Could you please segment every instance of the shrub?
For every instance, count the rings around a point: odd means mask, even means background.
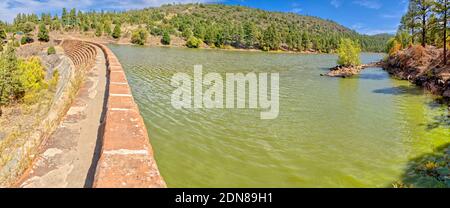
[[[182,33],[182,37],[187,38],[185,39],[189,39],[193,34],[192,30],[190,28],[186,27],[186,29],[185,27]]]
[[[53,73],[52,78],[49,82],[48,86],[49,90],[55,91],[58,83],[59,81],[59,72],[56,68]]]
[[[50,40],[47,28],[46,27],[44,24],[42,24],[39,26],[38,39],[39,41],[48,42]]]
[[[20,84],[18,82],[17,76],[18,72],[17,67],[17,58],[15,53],[15,49],[11,43],[6,47],[4,52],[0,54],[0,116],[1,114],[1,106],[9,104],[14,98],[19,97],[20,88]]]
[[[121,37],[121,26],[120,24],[116,24],[114,29],[112,35],[113,38],[117,39]]]
[[[50,28],[52,31],[61,30],[61,22],[58,20],[53,20],[50,26]]]
[[[202,42],[201,40],[193,36],[191,36],[187,41],[186,46],[190,48],[199,48]]]
[[[396,53],[402,49],[402,45],[396,40],[395,39],[392,43],[392,46],[390,50],[389,51],[389,55],[392,56],[396,54]]]
[[[20,47],[20,42],[15,40],[12,42],[12,46],[17,48]]]
[[[40,59],[36,57],[33,57],[28,60],[19,60],[18,65],[18,70],[19,74],[18,77],[21,89],[24,95],[23,100],[27,103],[34,103],[37,99],[41,90],[47,88],[47,84],[45,81],[45,73],[44,68],[41,63]]]
[[[147,30],[140,28],[132,32],[131,42],[134,44],[140,45],[144,45],[148,36]]]
[[[111,35],[112,31],[111,30],[111,26],[110,22],[105,22],[104,24],[104,28],[103,28],[105,33],[108,35]]]
[[[155,36],[159,36],[163,35],[163,30],[161,28],[154,26],[150,25],[149,28],[150,34],[154,35]]]
[[[163,36],[161,40],[161,43],[164,45],[170,45],[171,40],[170,36],[168,32],[164,32]]]
[[[98,24],[97,23],[95,34],[98,38],[99,37],[103,35],[103,29],[102,25]]]
[[[89,31],[90,28],[88,24],[86,23],[82,23],[81,28],[83,32],[85,32]]]
[[[4,28],[0,28],[0,41],[6,39],[7,37],[7,36],[6,32]]]
[[[34,42],[34,41],[31,37],[27,36],[23,36],[21,39],[21,45],[26,45],[26,44]]]
[[[47,49],[47,54],[49,55],[56,54],[56,51],[54,47],[52,46]]]
[[[341,39],[340,43],[337,49],[338,56],[338,60],[337,63],[342,66],[357,66],[361,64],[360,56],[361,50],[360,46],[358,42],[355,42],[350,39]]]
[[[35,24],[32,22],[27,22],[25,23],[20,25],[21,30],[26,34],[28,34],[35,30]]]
[[[412,39],[411,35],[408,34],[410,33],[404,32],[399,32],[397,33],[395,38],[400,45],[402,50],[406,48],[412,43]]]

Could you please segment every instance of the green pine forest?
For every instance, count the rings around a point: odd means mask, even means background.
[[[10,33],[18,33],[29,34],[39,25],[45,25],[49,31],[95,32],[98,37],[109,37],[118,39],[126,35],[125,28],[132,26],[138,26],[131,34],[131,42],[137,44],[145,44],[145,40],[141,40],[149,35],[162,37],[161,42],[166,45],[170,45],[170,35],[185,39],[188,47],[198,47],[202,42],[211,47],[224,48],[229,46],[244,49],[278,50],[293,51],[305,51],[325,53],[335,52],[341,39],[346,38],[356,41],[361,45],[362,51],[371,52],[384,52],[386,48],[386,43],[392,36],[384,34],[370,36],[360,34],[333,21],[310,16],[305,16],[292,13],[270,12],[262,10],[239,6],[229,6],[218,4],[180,4],[178,5],[165,5],[160,7],[120,12],[93,11],[84,13],[75,9],[63,9],[60,15],[42,14],[18,14],[13,23],[0,23],[0,29]]]

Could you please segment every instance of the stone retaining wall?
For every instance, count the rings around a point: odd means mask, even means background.
[[[63,40],[61,44],[62,48],[64,49],[65,53],[73,62],[76,68],[79,69],[87,68],[91,66],[95,63],[95,59],[97,55],[97,52],[94,46],[85,42],[77,40]]]
[[[14,184],[31,164],[37,155],[39,147],[50,135],[57,127],[67,111],[71,104],[82,80],[82,74],[80,70],[76,70],[72,60],[63,53],[58,51],[57,55],[61,57],[61,62],[56,68],[61,72],[60,76],[60,80],[58,84],[58,88],[49,111],[45,118],[41,118],[39,126],[33,128],[30,133],[26,133],[15,140],[18,141],[23,141],[11,147],[11,152],[14,152],[11,156],[13,159],[4,166],[0,168],[0,187],[15,187]],[[2,152],[2,156],[8,153]]]
[[[106,114],[101,153],[97,165],[93,188],[159,188],[166,187],[164,180],[160,174],[155,161],[152,148],[150,144],[148,134],[142,117],[131,93],[131,90],[122,67],[114,53],[107,47],[101,44],[91,42],[90,44],[96,45],[104,52],[107,63],[108,72],[107,89],[109,89],[107,100]]]

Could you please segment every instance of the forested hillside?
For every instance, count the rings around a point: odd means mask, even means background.
[[[373,36],[363,35],[331,21],[309,16],[305,16],[289,13],[271,12],[239,6],[229,6],[217,4],[186,4],[184,5],[166,5],[161,7],[121,12],[92,12],[84,13],[74,9],[70,11],[64,10],[60,16],[52,16],[48,14],[43,14],[39,16],[35,14],[19,14],[13,24],[7,27],[10,32],[20,31],[26,34],[31,32],[36,24],[45,24],[49,30],[81,31],[79,32],[95,31],[96,36],[107,36],[117,38],[127,35],[131,35],[133,43],[144,44],[148,34],[155,36],[163,36],[163,44],[170,44],[170,37],[177,36],[186,40],[188,46],[197,47],[203,42],[212,47],[222,47],[231,46],[239,48],[270,50],[309,51],[320,52],[334,52],[341,38],[348,38],[359,41],[363,51],[381,52],[385,50],[385,45],[390,35],[379,35]],[[126,28],[135,28],[131,34],[123,34]]]

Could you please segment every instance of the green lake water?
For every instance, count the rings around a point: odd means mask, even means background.
[[[318,76],[336,64],[337,56],[331,55],[273,54],[269,53],[163,48],[153,48],[110,45],[124,67],[134,95],[146,123],[159,168],[169,187],[390,187],[393,182],[401,180],[411,160],[431,152],[436,148],[450,142],[450,130],[447,117],[448,111],[446,107],[434,102],[432,97],[407,82],[392,79],[380,68],[370,68],[354,78],[341,79]],[[203,64],[203,73],[216,72],[223,74],[230,72],[278,72],[280,76],[280,114],[276,120],[260,120],[260,109],[189,109],[177,110],[171,106],[171,94],[176,89],[169,84],[173,74],[179,72],[192,73],[195,64]],[[362,54],[364,63],[380,60],[384,54]]]

